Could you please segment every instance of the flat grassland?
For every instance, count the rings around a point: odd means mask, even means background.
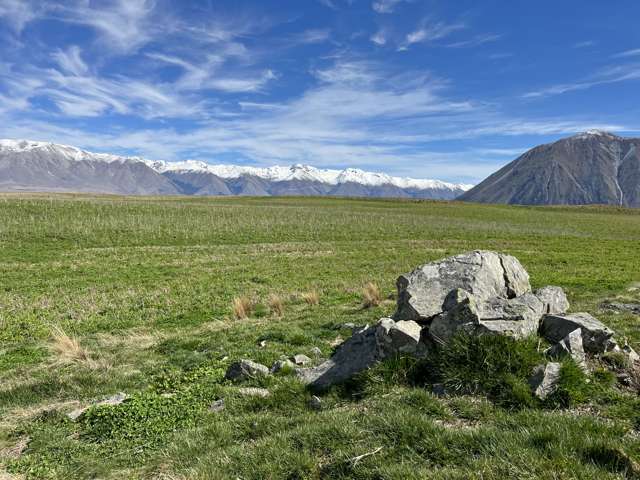
[[[310,394],[287,373],[247,384],[270,389],[269,398],[247,396],[221,378],[228,363],[246,357],[270,366],[278,358],[300,353],[313,357],[312,347],[318,347],[325,357],[350,333],[339,325],[372,323],[394,311],[395,278],[422,263],[473,249],[491,249],[515,255],[529,271],[534,288],[549,284],[565,287],[574,311],[587,311],[599,317],[640,352],[640,318],[599,310],[605,299],[621,298],[638,301],[640,289],[640,211],[601,207],[534,208],[437,202],[314,198],[156,198],[60,195],[1,195],[0,200],[0,478],[312,479],[321,478],[398,479],[633,478],[640,458],[640,397],[611,384],[563,406],[503,404],[479,395],[434,396],[408,381],[402,361],[322,395],[322,410],[309,408]],[[97,408],[73,423],[65,413],[119,391],[132,397],[119,407]],[[363,287],[370,282],[380,287],[380,305],[363,308]],[[211,401],[223,398],[225,410],[209,412]],[[594,384],[616,383],[602,372]]]

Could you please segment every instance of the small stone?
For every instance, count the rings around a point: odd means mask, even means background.
[[[321,357],[322,355],[322,350],[316,346],[315,346],[310,349],[311,354],[315,356],[316,357]]]
[[[322,403],[321,399],[317,396],[314,395],[310,398],[309,403],[309,407],[314,410],[321,410],[322,408]]]
[[[376,338],[379,356],[383,358],[400,353],[415,353],[420,341],[422,327],[417,323],[413,321],[401,321],[395,322],[389,318],[383,318],[378,323],[376,330]]]
[[[238,391],[241,395],[248,396],[255,396],[265,398],[271,395],[270,391],[264,388],[249,387],[247,388],[239,388]]]
[[[538,365],[535,369],[529,381],[533,394],[541,400],[543,400],[556,391],[560,377],[560,373],[561,367],[560,363],[552,362],[543,365]]]
[[[284,359],[284,360],[275,361],[270,370],[271,373],[275,373],[279,372],[283,370],[291,370],[291,371],[295,369],[295,364],[289,360],[288,359]]]
[[[535,291],[534,293],[540,300],[543,304],[543,313],[548,314],[565,314],[569,309],[570,305],[564,291],[561,287],[553,286],[547,286]]]
[[[225,375],[225,378],[234,381],[240,381],[252,378],[270,375],[269,369],[263,365],[249,360],[243,359],[230,365]]]
[[[601,308],[613,311],[618,313],[624,311],[632,313],[636,315],[640,315],[640,304],[632,303],[610,302],[605,302],[601,304]]]
[[[436,383],[432,385],[432,394],[438,397],[442,397],[446,395],[446,390],[444,384],[440,383]]]
[[[291,359],[294,364],[299,366],[303,366],[308,364],[311,363],[311,359],[307,356],[303,354],[296,354],[298,355],[294,355]]]
[[[586,356],[583,347],[581,329],[578,328],[571,332],[562,340],[548,349],[546,353],[553,358],[560,358],[566,355],[571,356],[576,364],[583,370],[587,370]]]
[[[220,399],[212,402],[209,408],[209,411],[216,413],[221,411],[225,409],[225,404],[224,399]]]
[[[640,362],[640,355],[636,352],[628,345],[624,345],[621,349],[622,353],[626,355],[628,362],[632,365],[636,363]]]
[[[613,349],[616,345],[613,339],[614,332],[588,313],[573,313],[575,314],[556,315],[548,314],[543,317],[540,328],[540,334],[551,343],[558,343],[574,330],[579,328],[581,331],[584,350],[589,353],[596,354],[604,353]]]
[[[355,323],[347,322],[349,323],[344,323],[340,325],[339,324],[337,329],[341,330],[343,329],[352,330],[352,331],[358,328]]]
[[[631,376],[629,373],[625,372],[621,372],[621,373],[616,374],[616,378],[619,383],[626,386],[630,386],[632,382]]]
[[[261,340],[263,341],[260,341],[258,345],[259,345],[260,348],[265,348],[267,345],[267,341],[265,340]]]
[[[80,408],[73,411],[67,414],[68,418],[75,421],[81,416],[90,408],[94,406],[100,406],[109,405],[113,406],[118,405],[125,401],[128,397],[126,393],[119,392],[119,393],[100,401],[91,404],[85,407]]]

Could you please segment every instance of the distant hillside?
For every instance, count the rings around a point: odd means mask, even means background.
[[[379,197],[453,199],[468,189],[469,185],[447,183],[436,180],[401,178],[354,169],[336,170],[323,170],[305,165],[261,168],[227,165],[214,165],[196,161],[176,162],[150,161],[143,158],[91,153],[69,146],[24,140],[0,140],[0,191],[43,191],[162,195],[243,195],[260,196],[327,195],[361,197]]]
[[[535,147],[460,196],[458,200],[487,203],[526,204],[536,205],[545,204],[606,204],[633,207],[640,207],[640,139],[624,138],[606,132],[590,131],[552,143]]]

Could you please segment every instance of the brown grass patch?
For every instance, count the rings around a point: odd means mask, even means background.
[[[251,314],[254,307],[254,303],[249,297],[243,296],[241,297],[236,297],[233,299],[232,306],[233,314],[236,319],[244,319],[248,318]]]
[[[377,306],[381,304],[382,298],[379,286],[373,282],[369,282],[363,287],[362,294],[362,308],[369,308]]]
[[[318,305],[320,301],[320,293],[315,289],[309,291],[302,294],[302,299],[309,305]]]
[[[284,302],[281,296],[277,294],[270,294],[268,300],[268,305],[270,312],[278,317],[282,317],[284,310]]]
[[[110,365],[102,359],[96,359],[91,356],[89,351],[84,348],[76,337],[68,335],[60,326],[52,326],[52,339],[50,348],[55,355],[58,361],[63,364],[75,364],[82,365],[91,369],[109,369]]]
[[[77,338],[69,335],[59,326],[54,326],[52,329],[52,338],[51,349],[56,355],[58,359],[64,363],[83,363],[91,361],[88,351],[83,348]]]

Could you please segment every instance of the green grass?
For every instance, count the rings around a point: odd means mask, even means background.
[[[600,318],[640,351],[640,320],[632,315],[598,311],[600,302],[617,296],[638,301],[640,290],[629,290],[640,277],[640,211],[611,208],[537,208],[467,205],[458,203],[314,198],[147,198],[59,195],[0,195],[0,468],[19,478],[293,479],[348,478],[375,479],[632,478],[640,455],[640,397],[617,386],[614,375],[601,368],[587,378],[568,360],[563,363],[561,389],[545,403],[533,402],[522,379],[540,356],[536,342],[477,343],[464,341],[420,366],[407,359],[394,359],[321,396],[323,408],[317,412],[308,406],[310,395],[288,372],[247,383],[271,390],[270,398],[245,397],[222,377],[227,364],[238,358],[249,358],[269,365],[283,355],[311,354],[315,345],[328,357],[336,343],[350,332],[336,328],[343,323],[367,324],[394,311],[395,277],[422,263],[473,249],[493,249],[517,256],[529,271],[534,288],[551,283],[565,287],[574,311],[587,311]],[[52,348],[52,330],[58,326],[77,339],[90,360],[62,358]],[[132,398],[119,406],[93,408],[76,423],[65,417],[68,411],[122,390]],[[235,320],[231,309],[234,297],[251,297],[258,307],[249,319]],[[382,305],[363,310],[361,290],[370,281],[381,287]],[[439,399],[429,393],[428,382],[442,381],[456,394]],[[269,295],[277,294],[285,301],[282,318],[268,312]],[[302,294],[315,290],[320,294],[319,306],[306,303]],[[19,457],[10,449],[28,436],[28,447]],[[224,397],[224,411],[208,412],[210,402]]]

